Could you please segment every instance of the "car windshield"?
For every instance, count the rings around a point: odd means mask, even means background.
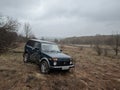
[[[42,51],[47,52],[60,52],[60,51],[57,45],[55,44],[42,43],[42,47],[41,45]]]

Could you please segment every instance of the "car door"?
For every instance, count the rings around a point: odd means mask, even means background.
[[[32,54],[33,50],[34,42],[30,40],[29,40],[25,46],[25,52],[27,52],[30,56]]]
[[[39,42],[34,42],[34,45],[32,50],[31,59],[32,62],[38,63],[38,62],[40,58],[40,52],[41,54],[40,49],[41,47]]]

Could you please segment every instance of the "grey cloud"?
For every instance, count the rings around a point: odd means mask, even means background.
[[[32,26],[33,31],[38,37],[43,36],[52,36],[54,37],[59,36],[59,37],[73,36],[78,35],[76,36],[83,35],[93,35],[97,33],[104,34],[110,34],[115,30],[119,31],[120,25],[119,27],[120,21],[120,0],[76,0],[32,0],[0,0],[0,13],[2,13],[6,15],[11,16],[15,18],[18,18],[19,21],[24,22],[30,22],[30,23]]]

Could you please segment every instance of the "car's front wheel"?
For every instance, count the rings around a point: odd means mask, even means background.
[[[41,73],[45,74],[49,73],[49,66],[47,62],[48,61],[42,61],[40,65],[40,69]]]
[[[23,57],[23,62],[26,63],[28,62],[28,54],[26,52]]]

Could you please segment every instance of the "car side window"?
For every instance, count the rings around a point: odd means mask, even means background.
[[[28,45],[33,47],[34,45],[34,41],[28,41],[27,44]]]
[[[39,48],[41,47],[39,42],[35,42],[34,47],[35,48],[41,49]]]

